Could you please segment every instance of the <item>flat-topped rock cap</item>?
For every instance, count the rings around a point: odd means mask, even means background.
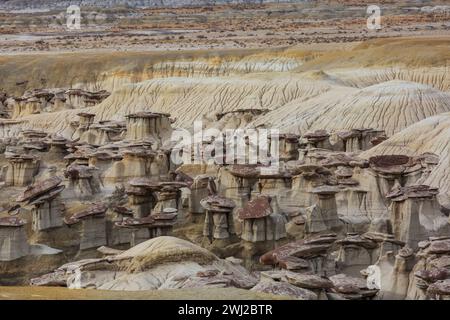
[[[65,185],[61,185],[54,188],[52,189],[46,193],[40,195],[29,200],[29,205],[41,204],[45,202],[46,201],[56,198],[56,196],[60,194],[65,188]]]
[[[169,118],[170,116],[171,115],[167,113],[149,112],[145,111],[141,111],[141,112],[134,113],[126,115],[126,118],[160,118],[165,117]]]
[[[101,203],[99,204],[95,204],[75,214],[68,218],[65,218],[64,221],[67,225],[72,225],[77,223],[86,218],[90,217],[99,216],[103,216],[107,210],[108,209],[106,205]]]
[[[233,166],[229,167],[229,171],[232,175],[243,178],[256,178],[260,175],[260,171],[257,166],[253,165],[231,165]]]
[[[439,194],[439,189],[431,187],[427,185],[411,185],[413,186],[400,187],[393,190],[385,196],[393,201],[401,201],[405,200],[409,198],[431,198]]]
[[[27,221],[18,217],[4,217],[0,218],[0,227],[19,227],[24,226],[27,222]]]
[[[303,137],[309,140],[320,140],[328,138],[331,135],[325,130],[315,130],[317,131],[309,132],[303,135]]]
[[[31,137],[38,138],[45,138],[48,134],[48,133],[43,131],[30,129],[25,129],[20,132],[21,135],[25,137],[28,137],[33,138]]]
[[[40,182],[34,184],[34,185],[27,187],[27,189],[18,197],[17,197],[16,201],[21,202],[26,201],[43,194],[58,186],[62,181],[63,180],[59,177],[55,176]]]
[[[333,282],[328,279],[315,275],[301,274],[288,271],[284,273],[284,277],[286,278],[287,282],[298,287],[309,289],[328,289],[334,287]]]
[[[383,168],[386,167],[407,165],[410,160],[410,157],[405,155],[380,155],[378,156],[374,156],[369,158],[369,163],[371,166]]]
[[[160,183],[153,180],[149,178],[145,177],[138,177],[140,178],[135,178],[131,179],[128,183],[129,185],[135,187],[139,187],[148,189],[157,190],[161,188]]]
[[[233,200],[221,196],[215,195],[213,195],[208,197],[201,200],[200,203],[203,207],[207,210],[222,212],[230,212],[235,206],[235,204]]]
[[[334,186],[326,185],[322,185],[324,186],[315,187],[317,188],[312,189],[311,193],[315,194],[324,195],[332,195],[337,193],[340,191],[338,187]]]
[[[250,201],[242,208],[238,210],[238,215],[239,219],[254,219],[263,218],[270,215],[273,211],[270,204],[271,198],[268,196],[258,196],[257,198]]]
[[[115,225],[119,227],[132,228],[147,227],[153,225],[155,221],[152,216],[146,216],[148,217],[140,218],[126,218],[121,221],[115,223]]]

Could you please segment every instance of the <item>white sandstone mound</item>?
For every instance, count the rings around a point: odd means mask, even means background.
[[[325,129],[332,132],[343,130],[367,128],[382,130],[391,135],[425,118],[438,114],[450,111],[450,94],[438,90],[423,84],[394,80],[375,85],[362,89],[358,89],[336,85],[332,85],[329,90],[305,101],[292,101],[256,119],[252,124],[256,126],[261,125],[272,127],[278,127],[283,132],[303,134],[309,131]]]
[[[442,113],[450,111],[450,95],[428,86],[416,83],[395,80],[371,86],[360,90],[350,95],[332,108],[323,113],[311,126],[311,130],[322,129],[332,130],[363,128],[370,128],[382,130],[389,136],[425,118]]]
[[[351,68],[333,69],[327,70],[327,74],[331,77],[338,79],[344,84],[357,88],[362,88],[393,80],[409,81],[427,85],[442,91],[450,91],[450,75],[448,67],[406,68],[408,67],[393,66],[391,67]]]
[[[32,284],[39,285],[48,285],[54,282],[72,288],[90,288],[106,290],[121,290],[130,291],[208,287],[233,287],[249,289],[258,282],[245,268],[233,261],[222,260],[207,250],[182,239],[166,236],[161,236],[144,242],[128,250],[108,258],[84,260],[63,265],[53,273],[32,280]]]
[[[251,123],[251,126],[265,126],[269,128],[279,128],[280,132],[287,133],[303,134],[309,131],[311,126],[327,113],[336,108],[338,104],[349,96],[357,92],[357,89],[349,87],[333,86],[329,90],[304,101],[293,100],[278,108],[270,111],[264,115],[261,116]]]

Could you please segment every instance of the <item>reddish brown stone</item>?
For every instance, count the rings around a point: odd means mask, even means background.
[[[256,219],[265,217],[270,215],[273,211],[270,204],[271,198],[267,196],[260,196],[255,199],[250,201],[242,208],[237,211],[239,219]]]
[[[27,223],[26,220],[16,217],[4,217],[0,218],[0,227],[19,227],[23,226]]]
[[[84,210],[75,214],[68,218],[65,218],[64,221],[67,225],[72,225],[77,223],[86,218],[91,217],[100,217],[104,216],[104,215],[107,210],[107,206],[103,204],[95,204]]]
[[[62,179],[56,176],[55,176],[40,182],[34,184],[34,185],[27,187],[27,188],[23,193],[23,194],[18,197],[17,197],[16,201],[21,202],[29,200],[45,193],[57,187],[62,181]]]

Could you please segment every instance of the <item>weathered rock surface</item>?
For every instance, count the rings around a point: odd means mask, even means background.
[[[257,283],[257,279],[250,275],[243,267],[218,258],[207,250],[184,240],[162,236],[142,243],[120,254],[106,258],[81,261],[62,266],[52,275],[33,281],[39,285],[46,285],[46,279],[53,283],[55,278],[61,279],[59,274],[63,273],[66,281],[66,286],[73,288],[94,288],[106,290],[125,290],[129,291],[144,290],[207,287],[226,287],[251,288]]]

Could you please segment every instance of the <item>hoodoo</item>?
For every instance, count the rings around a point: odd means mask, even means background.
[[[70,1],[38,0],[13,0],[0,2],[0,298],[185,299],[198,298],[240,300],[267,298],[309,300],[450,299],[450,44],[447,6],[441,0],[413,1],[383,1],[381,25],[369,31],[366,1],[321,1],[227,0],[140,1],[136,0],[82,1],[80,27],[74,32],[60,21]],[[179,313],[214,316],[215,310],[187,307]],[[256,304],[243,304],[234,309],[241,315],[255,311]]]

